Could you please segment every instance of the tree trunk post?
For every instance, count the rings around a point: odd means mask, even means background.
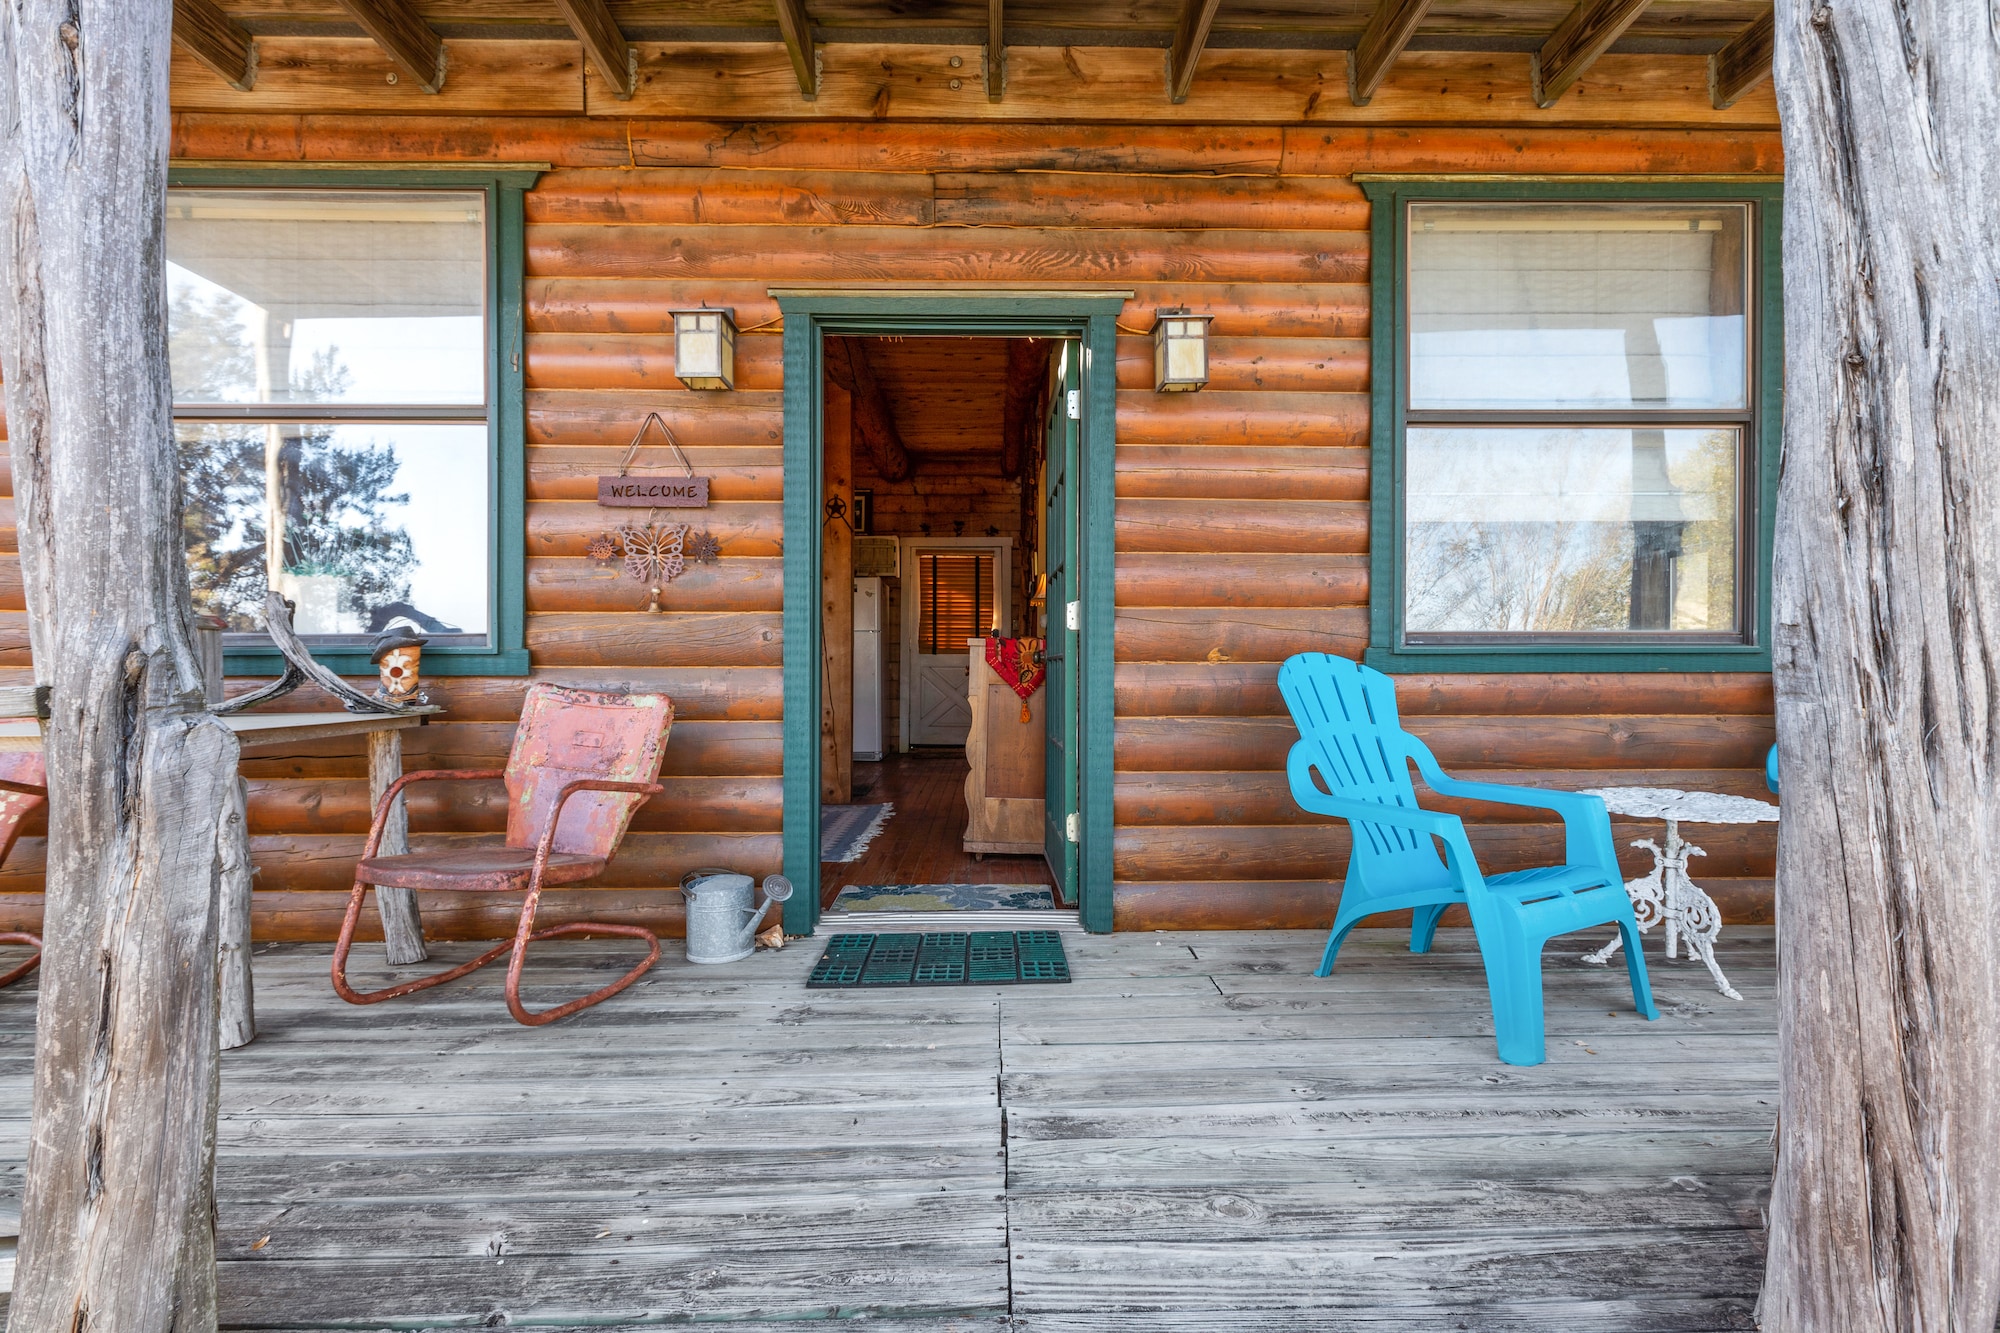
[[[219,834],[218,981],[219,1041],[222,1051],[246,1046],[255,1036],[254,990],[251,960],[252,932],[252,899],[255,869],[251,862],[247,832],[247,782],[239,776],[230,794],[230,803]]]
[[[1781,1087],[1778,1150],[1760,1325],[1768,1331],[1992,1330],[2000,1300],[2000,729],[2000,221],[2000,54],[1987,4],[1896,5],[1808,0],[1778,5],[1774,69],[1785,146],[1785,439],[1774,575],[1774,671],[1784,800],[1779,845]]]
[[[0,8],[0,331],[24,587],[37,680],[53,687],[46,737],[50,819],[31,1137],[10,1329],[28,1333],[167,1333],[216,1327],[212,1176],[217,1100],[217,900],[220,836],[236,780],[237,742],[222,721],[206,713],[181,535],[180,479],[171,413],[163,262],[171,12],[168,0],[12,0]]]
[[[394,966],[425,962],[429,956],[423,938],[420,910],[414,890],[377,885],[374,890],[379,915],[383,924],[386,958]],[[392,730],[368,732],[371,813],[403,772],[400,732]],[[377,854],[381,856],[405,855],[408,851],[408,819],[406,798],[399,796],[386,821]]]

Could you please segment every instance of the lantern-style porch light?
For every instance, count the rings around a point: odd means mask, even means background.
[[[689,389],[733,390],[736,330],[732,309],[702,309],[672,311],[675,330],[676,377]]]
[[[1198,390],[1208,381],[1208,327],[1212,317],[1191,314],[1184,306],[1158,309],[1153,334],[1155,347],[1156,392],[1181,392]]]

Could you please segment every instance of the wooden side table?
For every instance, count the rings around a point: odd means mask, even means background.
[[[245,749],[364,734],[369,743],[370,811],[402,773],[401,732],[424,724],[442,708],[419,714],[359,714],[340,711],[290,713],[278,712],[230,714],[223,718]],[[254,991],[249,963],[251,939],[251,868],[247,836],[247,785],[239,777],[235,807],[236,845],[224,853],[219,923],[221,1046],[226,1050],[247,1044],[254,1036]],[[419,908],[413,890],[377,889],[376,900],[382,920],[388,961],[395,965],[426,961]],[[42,724],[31,718],[0,719],[0,751],[43,749]],[[406,810],[400,797],[384,832],[380,851],[387,856],[408,851]]]

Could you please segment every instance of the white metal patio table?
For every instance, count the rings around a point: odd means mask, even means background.
[[[1665,847],[1650,839],[1636,840],[1629,845],[1652,851],[1655,862],[1650,873],[1626,884],[1640,932],[1647,932],[1656,922],[1665,922],[1665,953],[1670,960],[1677,955],[1677,940],[1685,938],[1689,957],[1703,960],[1720,993],[1738,1001],[1743,997],[1731,986],[1714,958],[1714,945],[1721,928],[1719,909],[1710,896],[1691,881],[1687,873],[1688,857],[1707,853],[1680,838],[1678,823],[1743,824],[1778,821],[1779,807],[1754,798],[1667,788],[1616,787],[1585,790],[1584,794],[1599,796],[1613,815],[1664,820]],[[1603,948],[1582,956],[1586,962],[1602,965],[1621,947],[1622,937],[1615,934]]]

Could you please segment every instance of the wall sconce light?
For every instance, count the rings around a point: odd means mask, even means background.
[[[1212,317],[1204,315],[1191,315],[1185,306],[1157,309],[1153,334],[1155,347],[1156,392],[1186,392],[1200,389],[1208,380],[1208,327]]]
[[[733,390],[733,363],[736,332],[732,309],[704,309],[672,311],[676,341],[676,377],[689,389],[716,390]]]

